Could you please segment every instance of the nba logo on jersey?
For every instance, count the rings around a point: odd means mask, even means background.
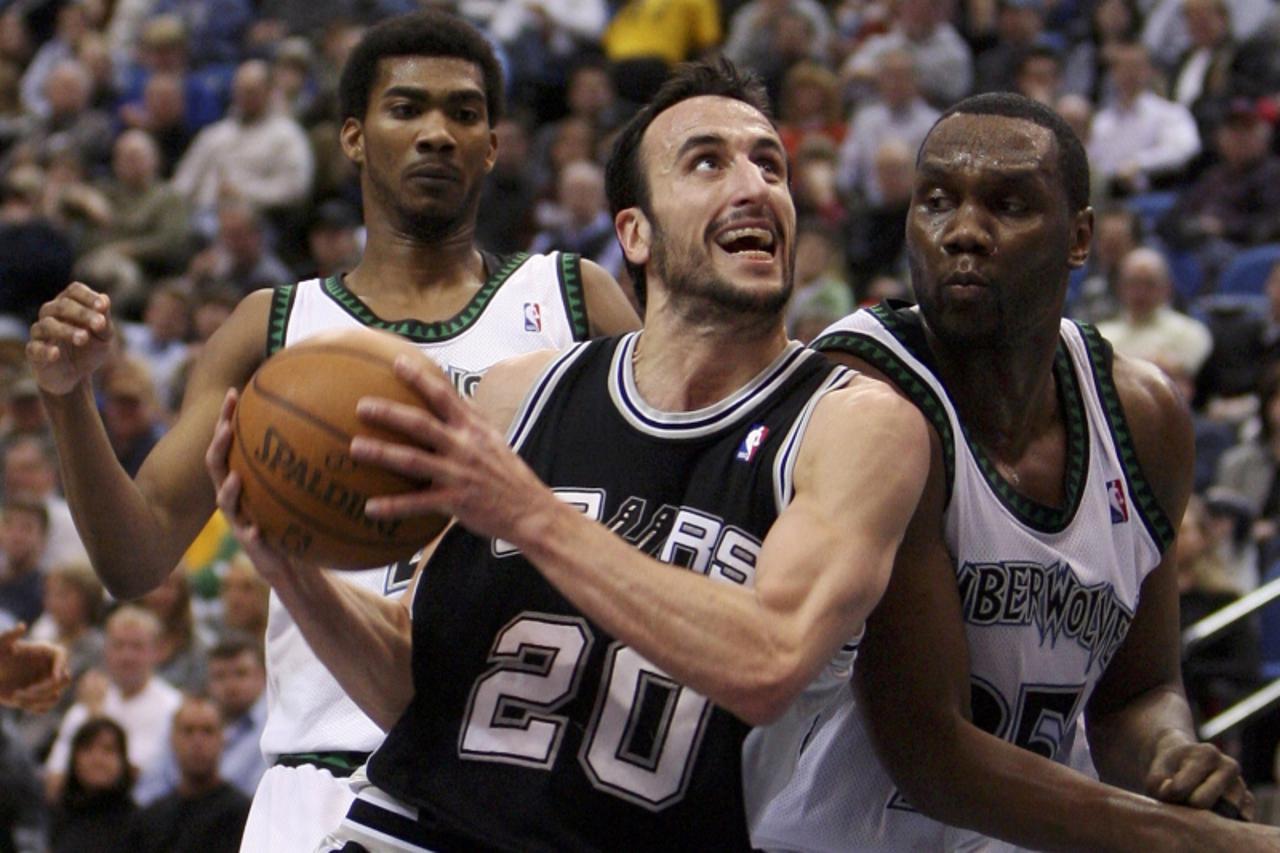
[[[736,455],[736,459],[747,462],[751,462],[761,446],[769,431],[765,424],[758,424],[747,433]]]
[[[524,329],[529,332],[540,332],[542,329],[541,312],[539,303],[524,303]]]
[[[1122,479],[1118,479],[1107,482],[1109,497],[1111,520],[1112,524],[1120,524],[1128,521],[1129,515]]]

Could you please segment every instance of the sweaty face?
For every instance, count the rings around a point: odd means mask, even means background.
[[[661,287],[672,306],[689,318],[721,317],[729,320],[773,322],[779,316],[792,288],[794,252],[795,210],[787,182],[787,162],[780,139],[768,120],[750,105],[729,98],[704,96],[686,100],[659,114],[647,130],[640,146],[641,165],[647,173],[650,201],[648,212],[649,239],[627,250],[632,262],[649,262],[653,292]]]
[[[916,296],[930,328],[939,339],[953,345],[994,345],[1019,338],[1026,332],[1058,328],[1069,270],[1083,262],[1091,233],[1090,213],[1071,214],[1059,171],[1056,141],[1049,130],[1028,121],[997,116],[956,115],[937,125],[922,148],[907,224],[908,257]]]
[[[492,169],[497,141],[488,124],[482,72],[475,64],[458,58],[428,57],[393,57],[381,59],[364,122],[349,119],[343,130],[343,143],[348,155],[363,166],[367,189],[366,198],[380,209],[395,228],[420,239],[432,239],[455,231],[473,219],[483,177]]]

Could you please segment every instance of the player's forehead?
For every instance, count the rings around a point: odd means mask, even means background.
[[[740,146],[749,149],[760,145],[781,146],[780,138],[771,123],[758,109],[739,99],[713,95],[703,95],[683,100],[657,115],[646,130],[641,147],[645,162],[658,169],[673,166],[692,141],[699,139],[734,147]]]
[[[435,98],[467,94],[484,96],[483,71],[473,62],[459,57],[410,55],[382,57],[378,62],[372,94],[375,98],[394,95],[398,93],[414,93]]]
[[[940,122],[927,137],[920,153],[920,169],[925,172],[937,170],[951,172],[997,173],[1056,172],[1056,138],[1049,129],[1026,119],[994,115],[955,114]]]

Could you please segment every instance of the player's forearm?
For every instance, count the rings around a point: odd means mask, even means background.
[[[1093,761],[1101,779],[1115,785],[1136,791],[1144,790],[1147,777],[1161,741],[1193,743],[1198,740],[1185,696],[1178,686],[1164,685],[1141,694],[1119,708],[1105,712],[1090,709],[1087,728]]]
[[[1213,834],[1216,815],[1159,803],[1150,798],[1098,782],[1067,767],[982,732],[958,717],[951,737],[919,737],[918,724],[914,739],[899,731],[915,748],[901,751],[899,761],[889,762],[891,774],[909,802],[928,816],[943,823],[970,829],[1029,849],[1067,853],[1148,853],[1152,851],[1192,851],[1205,849],[1202,841]]]
[[[411,622],[406,608],[399,602],[374,595],[343,581],[334,574],[307,567],[295,567],[272,579],[272,585],[317,657],[328,669],[349,697],[383,730],[388,730],[400,717],[413,695],[411,663]]]
[[[63,489],[78,530],[96,572],[113,595],[123,599],[137,598],[159,585],[175,567],[191,537],[179,542],[166,534],[140,489],[118,462],[94,402],[91,386],[86,381],[65,396],[43,395],[59,457]]]
[[[630,646],[670,676],[751,724],[764,724],[776,718],[816,674],[819,667],[775,620],[767,618],[754,591],[655,560],[557,500],[543,515],[538,530],[521,545],[524,554],[564,596],[607,631]]]

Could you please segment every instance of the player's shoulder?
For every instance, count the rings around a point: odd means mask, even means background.
[[[876,445],[879,451],[887,453],[926,451],[929,433],[925,419],[918,407],[903,395],[899,389],[883,379],[861,372],[855,372],[845,385],[825,395],[814,409],[811,431],[823,444],[830,444],[835,448],[870,442]]]
[[[273,308],[274,292],[268,288],[249,293],[241,300],[231,314],[211,337],[200,356],[200,360],[206,364],[222,364],[230,366],[238,373],[247,365],[254,366],[266,357],[270,321]]]
[[[1161,505],[1171,517],[1177,518],[1190,485],[1194,455],[1194,430],[1189,408],[1175,384],[1158,366],[1145,361],[1116,355],[1112,369],[1112,379],[1123,410],[1124,420],[1131,434],[1140,467],[1152,485]]]
[[[504,429],[511,423],[533,384],[561,352],[553,349],[545,349],[519,355],[504,360],[492,366],[480,381],[472,398],[472,403],[495,428]]]

